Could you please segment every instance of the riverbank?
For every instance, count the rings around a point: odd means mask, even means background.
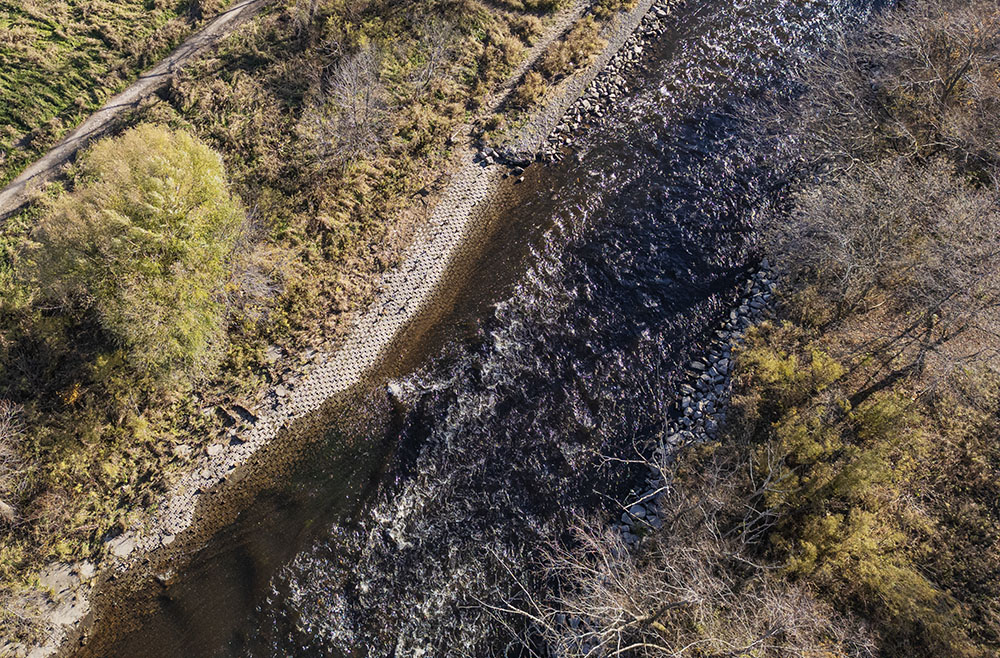
[[[99,381],[88,381],[86,329],[76,328],[71,350],[82,344],[84,368],[69,359],[70,370],[55,378],[51,386],[63,387],[62,378],[77,380],[76,393],[66,399],[36,382],[19,394],[17,377],[5,383],[4,396],[24,405],[23,450],[33,488],[17,490],[20,500],[13,498],[15,523],[4,547],[4,598],[28,590],[26,607],[5,606],[4,622],[12,627],[7,639],[31,630],[35,604],[52,611],[58,620],[78,619],[86,608],[70,585],[82,579],[93,583],[92,561],[129,544],[107,543],[135,523],[142,525],[141,507],[151,506],[167,484],[181,472],[201,472],[198,459],[218,457],[224,446],[240,443],[237,432],[255,424],[266,392],[281,400],[317,353],[339,339],[346,328],[345,311],[366,302],[379,273],[413,237],[407,231],[424,220],[427,195],[433,194],[412,169],[413,161],[397,161],[401,173],[389,172],[378,207],[362,206],[358,211],[386,215],[336,252],[347,262],[323,262],[310,283],[342,287],[341,275],[368,279],[351,287],[346,299],[313,299],[309,314],[288,327],[290,313],[277,302],[292,304],[287,298],[272,301],[263,319],[259,307],[236,324],[229,359],[212,379],[203,377],[198,388],[167,400],[154,396],[104,410],[108,393]],[[29,234],[34,219],[45,210],[44,203],[19,214],[6,227],[3,279],[9,293],[5,298],[4,331],[15,343],[33,339],[21,332],[40,330],[31,307],[17,304],[26,297],[12,265],[18,264],[16,246]],[[242,64],[245,47],[259,52],[264,45],[296,57],[295,43],[301,45],[290,15],[276,8],[222,45],[219,53],[236,56]],[[68,559],[88,558],[78,570],[55,564],[53,579],[46,570],[40,582],[31,579],[39,559],[57,557]],[[85,491],[66,500],[66,507],[37,509],[34,501],[45,501],[47,489]],[[71,438],[95,431],[102,441],[45,441],[51,425],[68,426]],[[155,101],[128,117],[129,123],[156,119],[143,113],[160,111],[164,103]],[[212,84],[216,76],[195,71],[186,80],[187,85]],[[428,169],[451,167],[447,158],[429,158],[422,165]],[[435,130],[435,142],[449,142],[451,125]],[[292,255],[273,251],[266,255],[287,265]],[[245,156],[236,149],[229,149],[230,166]],[[47,603],[45,589],[64,594]],[[559,37],[558,25],[553,25],[545,40]],[[13,346],[5,359],[23,358]],[[368,242],[386,234],[390,236],[375,247]],[[579,13],[578,7],[559,15],[562,19]],[[64,525],[68,516],[74,518],[76,529]],[[495,54],[501,46],[491,45],[484,54]],[[472,19],[493,21],[489,13]],[[320,230],[317,242],[331,232]],[[253,203],[253,196],[244,196],[244,203]],[[425,194],[409,194],[422,187]],[[502,14],[504,21],[518,16]],[[262,192],[256,184],[250,194]],[[29,411],[27,404],[42,408]]]
[[[802,64],[801,94],[752,106],[752,141],[772,172],[788,177],[787,202],[761,215],[763,247],[779,268],[778,284],[758,274],[705,356],[689,362],[691,380],[679,383],[662,437],[637,458],[650,474],[622,504],[621,519],[579,520],[570,539],[550,543],[544,579],[558,583],[553,605],[527,608],[550,646],[568,656],[625,646],[642,647],[648,656],[673,656],[678,646],[700,646],[703,651],[778,656],[994,656],[1000,646],[997,616],[1000,457],[995,440],[1000,387],[995,303],[1000,286],[994,246],[1000,214],[994,144],[999,135],[979,109],[994,104],[999,27],[995,7],[984,1],[956,10],[950,3],[926,0],[876,14],[824,48],[821,61]],[[961,61],[951,58],[968,34],[991,34],[967,48]],[[749,322],[764,307],[765,317]]]
[[[527,44],[536,42],[555,5],[518,10],[489,7],[473,0],[459,13],[441,5],[426,6],[427,15],[391,14],[389,23],[367,20],[387,8],[375,3],[345,21],[329,20],[344,8],[314,3],[305,23],[295,7],[272,6],[213,52],[172,77],[167,88],[124,118],[121,124],[156,123],[195,134],[224,158],[231,189],[249,213],[231,260],[235,271],[218,296],[226,307],[217,366],[193,373],[167,390],[139,376],[87,303],[47,298],[30,280],[32,235],[56,197],[78,180],[73,170],[30,207],[12,217],[0,233],[2,365],[6,373],[0,391],[15,413],[17,479],[0,479],[6,521],[12,525],[0,567],[5,589],[30,585],[29,573],[42,561],[64,556],[96,556],[135,520],[127,517],[165,493],[166,483],[220,437],[226,442],[253,420],[268,390],[298,374],[297,369],[339,340],[349,326],[350,314],[370,301],[380,275],[397,262],[435,199],[466,143],[467,123],[516,67]],[[374,117],[384,141],[340,164],[322,160],[319,148],[337,135],[314,135],[307,126],[337,127],[324,120],[323,88],[314,78],[318,71],[345,65],[345,57],[328,42],[344,38],[376,42],[383,49],[377,86],[396,97],[396,113]],[[442,12],[455,21],[438,32]]]
[[[140,2],[122,2],[107,6],[81,7],[66,2],[53,2],[42,8],[29,5],[9,6],[0,11],[0,56],[5,60],[0,85],[0,184],[17,189],[0,191],[0,220],[8,216],[27,198],[26,184],[30,178],[36,186],[66,159],[48,159],[49,167],[24,169],[56,144],[74,143],[96,131],[73,128],[90,114],[87,125],[96,129],[95,118],[135,97],[119,96],[105,103],[106,99],[126,86],[147,88],[167,71],[166,63],[179,64],[187,58],[178,56],[241,17],[249,3],[237,2],[231,7],[221,0],[200,0],[194,3],[168,2],[149,9]],[[129,83],[193,32],[204,24],[204,28],[157,68],[142,75],[137,83]]]
[[[413,248],[400,266],[384,279],[378,301],[370,311],[358,317],[348,338],[335,353],[314,353],[308,365],[287,371],[283,382],[263,397],[264,409],[250,408],[246,420],[252,427],[248,432],[226,432],[224,440],[209,444],[205,457],[178,482],[151,524],[143,520],[108,543],[107,563],[96,577],[92,565],[60,566],[46,575],[44,584],[61,592],[59,607],[70,615],[81,615],[87,608],[83,594],[71,584],[74,579],[105,583],[141,580],[123,574],[138,567],[149,573],[150,566],[168,554],[171,560],[183,552],[186,538],[182,533],[193,525],[199,500],[208,495],[213,502],[207,505],[226,507],[218,488],[222,482],[240,480],[239,468],[284,428],[316,411],[324,401],[359,383],[363,374],[383,357],[387,348],[414,322],[419,311],[424,307],[477,218],[477,213],[487,212],[482,206],[494,203],[505,193],[496,187],[511,189],[517,178],[504,179],[506,172],[497,167],[483,167],[472,162],[476,152],[470,151],[460,158],[462,166],[423,230],[417,232]],[[608,30],[609,50],[619,47],[650,3],[614,20]],[[579,14],[579,7],[562,13],[550,31],[535,46],[524,68]],[[552,95],[546,108],[565,108],[574,98],[573,88],[567,83]],[[581,75],[596,75],[600,61]],[[570,77],[569,82],[579,85],[578,78]],[[498,94],[498,103],[510,87]],[[64,621],[68,618],[61,612],[55,613]],[[223,522],[215,513],[214,524]]]

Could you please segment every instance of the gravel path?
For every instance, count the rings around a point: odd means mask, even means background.
[[[108,132],[118,118],[163,87],[177,70],[230,34],[268,4],[272,0],[239,0],[203,28],[195,33],[156,66],[144,73],[128,88],[111,99],[41,158],[29,166],[16,178],[0,191],[0,221],[10,216],[30,200],[34,191],[57,174],[63,165],[70,161],[79,150],[92,140]]]

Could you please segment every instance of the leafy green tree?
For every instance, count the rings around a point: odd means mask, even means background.
[[[191,134],[153,125],[142,125],[117,138],[100,141],[80,158],[74,191],[59,198],[37,228],[28,266],[30,275],[45,295],[62,303],[91,311],[131,368],[140,375],[158,381],[176,379],[208,364],[219,349],[225,318],[224,290],[230,277],[230,257],[245,215],[229,191],[221,157]]]

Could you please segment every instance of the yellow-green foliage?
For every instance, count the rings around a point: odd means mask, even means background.
[[[118,138],[101,141],[81,157],[75,190],[59,199],[38,227],[29,273],[46,295],[93,309],[101,327],[124,352],[127,364],[143,375],[159,376],[180,373],[205,364],[220,339],[224,317],[224,287],[229,275],[228,259],[243,218],[241,207],[231,196],[220,157],[205,144],[186,133],[145,124]]]
[[[996,309],[1000,293],[995,258],[998,221],[996,109],[1000,106],[1000,16],[990,1],[917,0],[881,15],[859,32],[833,45],[801,81],[806,91],[782,118],[805,159],[830,164],[824,177],[801,182],[794,191],[791,214],[777,214],[766,232],[786,271],[783,315],[800,326],[767,327],[751,336],[741,362],[740,391],[734,400],[734,437],[752,439],[755,469],[774,483],[757,501],[778,517],[769,534],[769,548],[789,576],[808,582],[842,610],[863,615],[879,636],[883,656],[997,656],[1000,649],[1000,469],[995,331]],[[832,377],[814,375],[819,345],[845,366],[823,367]]]
[[[708,623],[684,617],[723,590],[695,596],[693,604],[658,617],[657,634],[635,631],[627,644],[654,655],[800,656],[879,656],[884,658],[997,657],[1000,653],[1000,380],[997,376],[997,212],[1000,19],[995,0],[913,0],[878,15],[860,31],[831,45],[802,83],[807,92],[782,116],[779,130],[804,146],[799,155],[830,165],[821,177],[802,177],[792,190],[791,213],[777,212],[764,232],[784,271],[777,323],[763,323],[736,353],[736,378],[723,441],[684,450],[667,475],[666,525],[612,572],[600,566],[567,580],[573,610],[608,616],[597,628],[636,626],[674,605],[685,589],[670,581],[699,549],[693,529],[706,534],[728,556],[689,580],[702,588],[715,577],[740,585],[729,603],[753,590],[745,575],[759,573],[778,588],[795,587],[817,597],[822,605],[811,610],[797,600],[787,622],[767,622],[766,630],[712,646],[736,619],[742,632],[751,627],[744,612],[781,608],[776,599],[714,610]],[[789,628],[818,621],[834,637],[861,640],[853,646],[772,639]],[[644,605],[643,613],[620,613],[625,603]],[[657,554],[657,545],[683,550]],[[603,564],[620,559],[612,548]],[[776,129],[769,114],[764,131]]]
[[[803,333],[767,325],[750,334],[746,349],[739,356],[741,390],[754,393],[734,398],[738,415],[748,418],[754,445],[752,463],[760,478],[769,478],[771,485],[759,497],[760,504],[779,519],[769,534],[770,548],[789,576],[813,583],[842,609],[859,612],[876,620],[887,646],[903,642],[922,651],[945,651],[952,655],[977,655],[960,609],[948,588],[928,577],[924,568],[937,525],[920,501],[934,447],[927,430],[932,421],[926,407],[893,386],[865,399],[854,409],[847,398],[855,389],[845,367],[810,343]],[[931,480],[946,475],[936,471]]]
[[[782,407],[792,407],[802,404],[815,394],[820,393],[844,374],[844,368],[823,351],[814,350],[804,355],[782,349],[781,342],[793,346],[800,333],[791,324],[786,323],[776,327],[766,324],[751,333],[747,347],[741,352],[740,362],[752,379],[753,388],[761,393],[769,400]],[[773,345],[760,339],[759,331],[775,336],[777,345]]]
[[[546,78],[553,80],[562,77],[587,64],[596,53],[604,46],[604,41],[599,37],[600,26],[592,17],[588,16],[576,23],[563,39],[552,44],[540,59],[538,66],[539,70]]]
[[[538,21],[472,0],[427,3],[403,13],[387,2],[320,2],[312,22],[298,32],[279,10],[225,41],[216,56],[197,63],[179,77],[168,100],[145,110],[149,115],[192,130],[223,154],[235,188],[248,207],[254,207],[272,242],[287,250],[302,284],[289,287],[266,331],[273,342],[275,325],[286,340],[291,329],[320,323],[335,324],[338,310],[359,301],[356,292],[370,283],[366,267],[384,268],[379,260],[389,226],[417,192],[436,179],[437,170],[449,155],[456,129],[515,67]],[[323,95],[322,73],[335,71],[345,58],[365,46],[378,52],[380,84],[384,86],[389,112],[378,147],[332,175],[316,165],[314,133],[303,128],[310,118],[310,107]]]

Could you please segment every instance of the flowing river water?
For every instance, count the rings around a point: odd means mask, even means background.
[[[458,278],[451,278],[447,309],[367,387],[324,409],[326,433],[308,439],[308,447],[231,524],[211,538],[168,585],[116,607],[127,623],[102,620],[85,655],[159,658],[201,656],[447,656],[522,655],[507,646],[518,620],[495,609],[535,582],[538,548],[576,515],[615,514],[616,504],[645,474],[610,458],[631,456],[635,447],[657,437],[670,410],[677,373],[722,318],[754,264],[754,220],[780,202],[781,176],[764,165],[736,107],[763,90],[784,84],[790,60],[812,51],[843,24],[865,19],[869,6],[845,0],[715,0],[689,3],[675,12],[671,29],[647,50],[647,65],[635,74],[632,95],[617,104],[605,122],[578,139],[574,156],[553,167],[531,167],[515,201],[504,207]]]

